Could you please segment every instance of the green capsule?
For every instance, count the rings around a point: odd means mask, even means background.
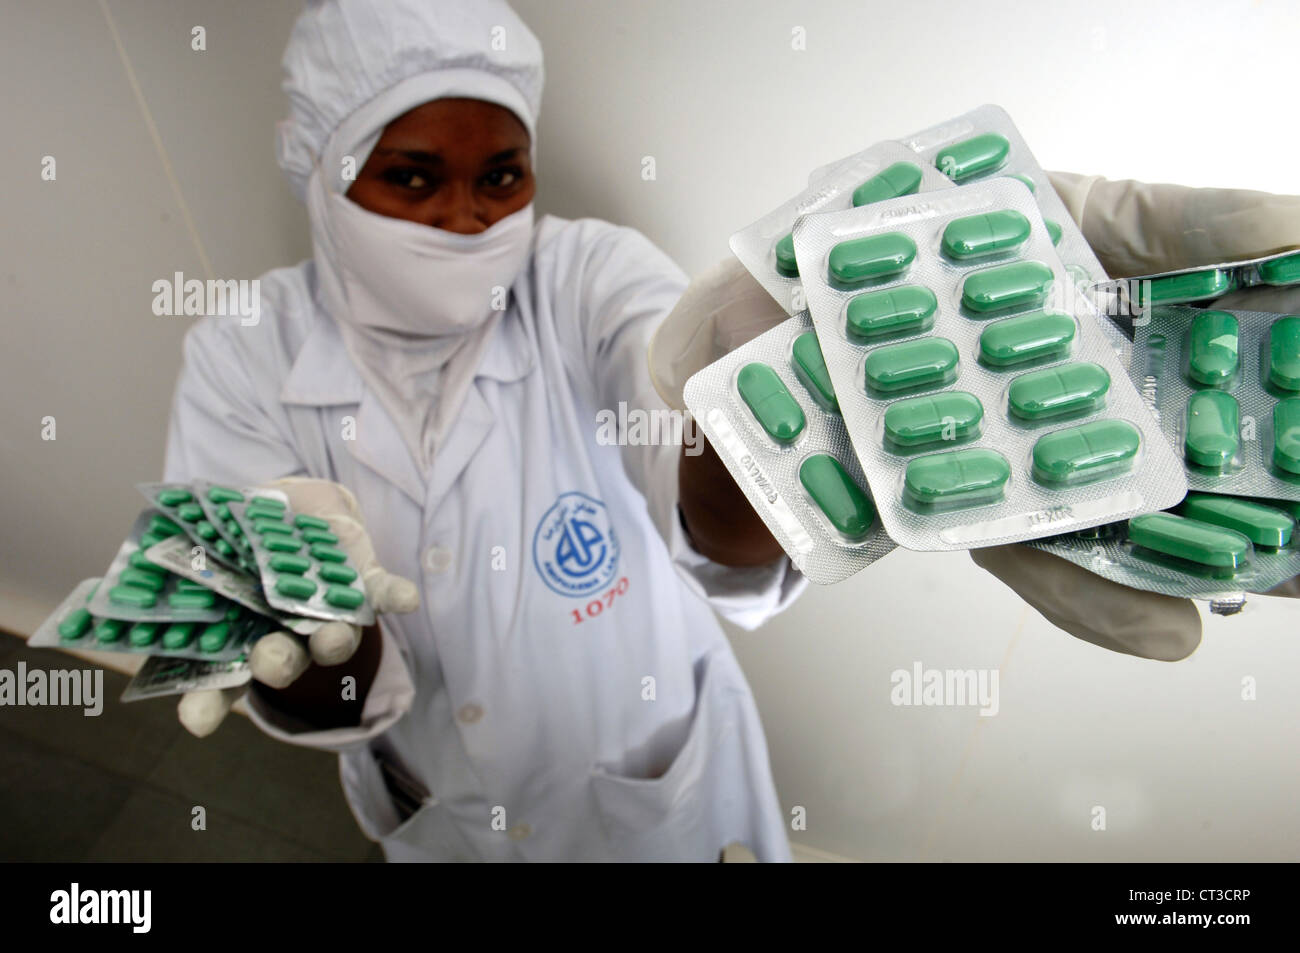
[[[946,391],[934,395],[922,396],[898,401],[889,405],[884,414],[884,431],[886,439],[896,446],[910,448],[945,441],[957,441],[979,434],[984,411],[982,404],[975,395],[961,391]]]
[[[317,575],[323,580],[334,583],[349,584],[355,581],[358,575],[357,571],[351,567],[334,563],[323,563],[317,567]]]
[[[787,233],[777,241],[774,247],[775,265],[776,271],[783,276],[794,278],[799,276],[798,266],[794,247],[792,233]]]
[[[162,624],[158,622],[145,622],[137,623],[130,628],[128,635],[128,642],[135,647],[146,647],[154,643],[159,636]]]
[[[206,589],[202,591],[185,591],[179,590],[172,593],[168,600],[169,605],[173,608],[182,609],[208,609],[215,606],[217,597],[215,592]]]
[[[170,650],[178,650],[187,647],[192,639],[197,628],[197,623],[179,622],[170,624],[164,632],[162,642],[164,648]]]
[[[172,520],[161,514],[153,514],[150,520],[147,531],[164,538],[169,538],[183,532],[182,528]]]
[[[837,244],[828,255],[828,269],[831,277],[842,283],[854,283],[885,278],[901,273],[914,261],[917,251],[916,245],[911,238],[900,232],[888,232],[844,241]]]
[[[217,516],[223,524],[228,521],[230,521],[233,517],[228,504],[223,503],[216,505],[215,510]]]
[[[347,556],[343,550],[322,544],[316,544],[309,547],[310,555],[315,559],[322,562],[341,563],[346,562]]]
[[[223,621],[207,625],[204,629],[199,639],[199,649],[206,653],[214,653],[222,650],[230,639],[232,628],[228,622]]]
[[[1208,269],[1204,270],[1150,279],[1139,284],[1137,299],[1140,304],[1151,306],[1209,299],[1224,295],[1236,287],[1236,279],[1228,269]]]
[[[928,288],[918,285],[907,285],[885,290],[864,293],[850,299],[845,312],[847,334],[856,340],[865,341],[889,335],[924,332],[932,328],[938,304],[935,294]]]
[[[1274,259],[1261,263],[1258,267],[1259,278],[1263,283],[1271,285],[1288,285],[1300,282],[1300,253]]]
[[[201,539],[209,542],[217,538],[218,534],[216,528],[211,523],[204,519],[195,524],[195,534]]]
[[[838,460],[828,454],[820,453],[806,458],[800,466],[800,481],[809,496],[838,533],[853,541],[867,536],[875,519],[875,509],[869,497],[845,470]]]
[[[257,495],[252,498],[250,505],[268,508],[276,510],[283,515],[287,507],[285,502],[275,497]]]
[[[228,560],[236,557],[236,552],[234,548],[228,541],[223,538],[218,538],[214,544],[214,547],[217,551],[219,555]]]
[[[157,593],[151,589],[128,585],[119,585],[109,589],[109,598],[112,603],[139,608],[152,608],[157,602]]]
[[[96,638],[98,642],[108,644],[120,641],[127,629],[128,624],[125,620],[107,618],[99,621],[95,629]]]
[[[275,587],[277,592],[286,597],[299,600],[309,599],[317,591],[317,585],[313,582],[300,576],[287,575],[282,575],[276,580]]]
[[[138,546],[140,550],[146,550],[163,541],[167,538],[151,532],[146,532],[141,535]]]
[[[282,521],[285,514],[284,508],[275,508],[255,502],[248,505],[244,511],[244,518],[251,521],[259,519],[270,519],[276,521]]]
[[[1011,470],[1007,460],[997,451],[981,448],[968,448],[916,458],[910,461],[905,469],[903,494],[906,502],[921,509],[983,505],[995,502],[1003,498]]]
[[[224,524],[227,531],[232,537],[243,537],[243,530],[235,520],[231,519]]]
[[[82,637],[92,625],[93,620],[88,610],[84,608],[78,608],[69,612],[58,625],[58,631],[62,639],[70,641]]]
[[[1188,348],[1188,375],[1194,383],[1210,386],[1223,386],[1236,376],[1239,365],[1239,326],[1236,316],[1224,311],[1203,311],[1195,316],[1189,329]]]
[[[187,502],[191,501],[193,497],[189,490],[182,488],[169,488],[160,491],[156,497],[156,501],[161,505],[168,508],[175,507]]]
[[[804,429],[806,421],[803,411],[791,395],[777,374],[769,365],[759,362],[752,362],[742,367],[737,378],[738,392],[758,423],[771,438],[780,444],[788,444],[794,441]]]
[[[204,518],[204,514],[200,505],[195,502],[188,502],[182,504],[176,508],[175,512],[178,517],[185,522],[190,523],[196,522]]]
[[[299,531],[299,535],[306,543],[324,543],[332,545],[337,543],[340,539],[334,534],[325,530],[313,529],[308,529]]]
[[[1225,468],[1238,456],[1240,448],[1239,413],[1238,401],[1231,394],[1216,390],[1207,390],[1194,393],[1188,403],[1184,436],[1184,450],[1187,461],[1198,466],[1219,470]]]
[[[149,560],[144,554],[143,549],[137,549],[130,554],[128,558],[128,563],[131,567],[148,572],[159,573],[166,573],[165,569],[157,564]]]
[[[1130,468],[1140,449],[1141,437],[1136,427],[1126,421],[1106,418],[1047,434],[1037,440],[1032,452],[1034,478],[1040,483],[1051,486],[1069,485],[1115,475]]]
[[[237,490],[227,487],[215,485],[211,485],[207,494],[209,501],[215,504],[226,504],[230,502],[242,502],[246,499],[243,494]]]
[[[269,567],[278,573],[290,573],[300,575],[306,573],[312,566],[311,560],[301,556],[282,553],[277,553],[268,560]]]
[[[306,514],[297,514],[294,518],[294,526],[300,529],[312,529],[329,531],[330,525],[328,521],[319,517]]]
[[[1055,277],[1051,267],[1039,261],[1018,261],[971,273],[964,280],[961,303],[968,309],[981,314],[1021,307],[1036,307],[1042,304],[1049,294]]]
[[[864,365],[866,387],[870,390],[882,393],[892,393],[926,387],[941,387],[956,379],[959,363],[958,350],[952,342],[943,337],[928,337],[877,348],[868,354]]]
[[[1300,398],[1292,397],[1276,402],[1273,413],[1273,462],[1275,467],[1288,473],[1300,475]]]
[[[1014,210],[1000,210],[955,219],[949,222],[942,233],[941,248],[944,254],[953,259],[964,261],[1013,251],[1023,245],[1030,237],[1030,223],[1024,215]]]
[[[1076,362],[1024,374],[1013,381],[1008,390],[1009,411],[1015,416],[1027,421],[1037,421],[1067,414],[1075,414],[1094,411],[1104,405],[1110,384],[1109,373],[1099,365],[1087,362]]]
[[[1063,236],[1063,230],[1061,225],[1053,220],[1045,219],[1044,222],[1053,246],[1058,246]]]
[[[255,532],[262,534],[269,533],[283,535],[293,535],[294,529],[291,525],[281,520],[275,520],[267,518],[253,519],[252,527]]]
[[[985,133],[946,147],[935,155],[935,165],[942,173],[954,181],[960,183],[975,176],[994,171],[1004,166],[1010,151],[1010,142],[997,133]]]
[[[1300,391],[1300,316],[1290,315],[1274,321],[1270,327],[1268,349],[1268,382],[1275,387],[1287,391]]]
[[[177,579],[176,586],[177,591],[190,592],[198,592],[207,591],[208,587],[199,582],[182,577]]]
[[[840,411],[833,386],[816,333],[812,331],[807,331],[798,336],[792,344],[792,361],[795,374],[813,398],[823,409],[834,412]]]
[[[1249,539],[1234,530],[1164,512],[1139,515],[1131,519],[1128,526],[1129,540],[1134,544],[1154,552],[1190,561],[1214,569],[1238,570],[1249,563],[1253,553]]]
[[[136,587],[143,588],[155,593],[159,592],[166,586],[167,580],[166,574],[132,567],[122,571],[119,578],[120,584]]]
[[[917,192],[922,180],[922,169],[914,163],[900,160],[868,179],[856,188],[852,197],[853,206],[857,207],[892,198],[913,194]]]
[[[988,365],[1000,368],[1042,359],[1063,357],[1069,354],[1076,334],[1076,323],[1072,317],[1065,314],[1040,310],[994,322],[986,326],[981,334],[979,343],[981,360]]]
[[[261,537],[261,545],[269,551],[283,553],[295,553],[301,550],[303,545],[302,541],[293,538],[280,535],[269,534]]]
[[[1275,507],[1233,497],[1196,493],[1189,493],[1180,507],[1180,514],[1186,517],[1234,530],[1243,534],[1255,545],[1280,549],[1289,543],[1295,530],[1295,520],[1286,512]]]
[[[354,588],[340,585],[332,585],[327,587],[324,596],[324,601],[333,606],[348,609],[354,609],[362,605],[366,599],[364,593]]]

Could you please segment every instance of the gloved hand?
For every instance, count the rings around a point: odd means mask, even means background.
[[[697,372],[736,348],[789,318],[784,310],[738,260],[730,256],[693,280],[673,310],[657,330],[649,345],[649,364],[652,381],[660,396],[673,409],[686,410],[682,395],[686,381]]]
[[[338,546],[348,553],[364,580],[367,596],[376,613],[409,613],[419,607],[419,590],[412,581],[385,571],[379,564],[354,495],[346,488],[329,481],[305,478],[285,478],[266,485],[285,493],[293,512],[326,518],[339,539]],[[325,666],[341,665],[351,659],[361,642],[362,630],[348,623],[332,620],[310,634],[305,647],[301,636],[279,630],[264,635],[255,645],[249,659],[252,678],[274,689],[284,689],[302,675],[313,662]],[[182,725],[198,738],[214,732],[234,704],[247,690],[247,685],[235,688],[189,692],[182,696],[177,710]]]
[[[1132,277],[1262,256],[1300,246],[1300,198],[1245,190],[1197,189],[1050,172],[1048,177],[1111,278]],[[1006,583],[1053,624],[1088,642],[1140,657],[1171,661],[1187,657],[1200,643],[1202,621],[1193,601],[1123,587],[1055,556],[1019,544],[971,550],[971,559]],[[1212,306],[1280,312],[1300,312],[1300,288],[1259,288],[1237,291],[1214,302]],[[1300,596],[1296,579],[1273,589],[1271,595]]]

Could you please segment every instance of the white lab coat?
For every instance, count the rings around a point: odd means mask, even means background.
[[[709,606],[750,628],[791,602],[805,583],[787,564],[755,570],[727,570],[694,553],[682,534],[676,504],[677,446],[614,446],[597,443],[597,410],[664,407],[648,379],[648,338],[685,289],[685,275],[639,233],[598,221],[546,218],[536,228],[534,251],[427,482],[421,478],[390,417],[361,381],[332,322],[313,301],[312,261],[263,276],[261,324],[243,328],[237,318],[205,318],[187,336],[168,442],[165,479],[252,483],[297,474],[336,480],[354,490],[384,568],[417,581],[423,602],[415,614],[383,618],[384,657],[357,728],[306,731],[250,695],[254,720],[284,741],[340,751],[344,793],[361,827],[394,860],[714,860],[729,842],[746,843],[762,861],[789,860],[784,818],[771,778],[765,740],[749,687]],[[421,809],[402,823],[377,768],[378,750],[430,792]]]

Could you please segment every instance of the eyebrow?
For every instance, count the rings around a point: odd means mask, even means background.
[[[383,156],[402,156],[412,161],[432,165],[441,165],[445,163],[445,159],[439,154],[421,150],[406,150],[387,147],[374,150]],[[523,147],[512,147],[492,155],[485,160],[484,165],[490,165],[517,157],[524,152]]]

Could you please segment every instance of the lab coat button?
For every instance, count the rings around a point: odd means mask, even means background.
[[[476,723],[484,714],[483,708],[477,704],[472,703],[468,703],[460,707],[457,713],[458,720],[468,724]]]
[[[519,823],[507,831],[507,836],[513,840],[518,841],[525,839],[531,835],[531,828],[529,824],[525,823]]]
[[[441,546],[433,545],[425,552],[425,566],[428,571],[435,573],[441,573],[448,569],[452,560],[452,555],[451,551]]]

